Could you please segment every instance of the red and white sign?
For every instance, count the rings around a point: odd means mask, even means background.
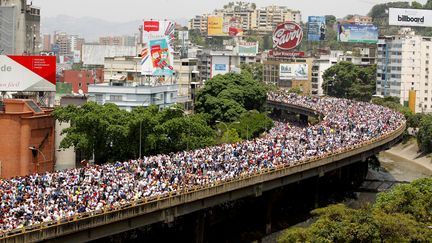
[[[56,56],[12,56],[0,55],[0,91],[56,91]]]
[[[150,32],[155,31],[159,31],[159,21],[144,21],[144,28],[143,26],[144,31]]]
[[[270,50],[269,52],[269,56],[274,57],[304,57],[305,53],[302,51],[288,51],[274,50]]]
[[[282,23],[277,26],[273,33],[273,39],[274,47],[284,50],[290,50],[296,48],[301,43],[303,36],[303,31],[300,25],[294,22],[284,22],[286,23]]]

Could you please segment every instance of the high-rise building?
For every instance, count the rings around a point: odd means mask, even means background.
[[[203,34],[207,33],[207,19],[209,15],[214,15],[221,16],[225,19],[234,18],[238,18],[241,23],[242,29],[246,31],[271,32],[279,24],[286,21],[293,21],[299,23],[301,22],[301,15],[300,11],[290,9],[283,6],[269,6],[257,9],[255,4],[240,2],[236,2],[224,6],[224,8],[215,10],[212,14],[197,15],[189,21],[188,28],[191,29],[197,29]]]
[[[189,21],[188,25],[188,29],[193,30],[191,29],[198,30],[203,34],[207,34],[208,16],[208,14],[203,14],[205,15],[197,15]]]
[[[77,51],[81,51],[82,50],[82,46],[84,43],[84,39],[80,37],[77,35],[69,35],[68,38],[69,46],[70,46],[69,48],[71,52]]]
[[[68,34],[64,32],[59,32],[61,33],[55,33],[54,38],[54,44],[57,46],[58,50],[58,55],[62,56],[67,55],[69,55],[71,52],[71,46],[69,42],[69,38]]]
[[[400,31],[399,35],[379,38],[378,47],[377,76],[377,83],[376,94],[381,95],[385,97],[392,96],[400,98],[400,103],[408,107],[410,91],[415,93],[415,102],[416,112],[424,112],[428,113],[432,112],[432,84],[431,80],[432,60],[432,38],[417,35],[407,27]]]
[[[292,10],[286,7],[278,6],[273,5],[273,6],[264,7],[256,10],[257,14],[257,22],[255,30],[261,32],[269,32],[273,31],[278,24],[288,21],[293,21],[299,23],[301,22],[301,15],[300,11]]]
[[[41,41],[40,40],[40,9],[31,4],[27,4],[27,0],[0,0],[0,53],[20,55],[25,54],[34,54],[39,53]]]
[[[332,66],[338,63],[339,61],[340,56],[343,56],[343,51],[331,51],[329,55],[323,55],[313,61],[312,71],[311,88],[311,94],[321,96],[327,94],[327,91],[328,87],[323,88],[322,86],[323,82],[323,76],[324,72]]]
[[[47,51],[47,52],[52,50],[52,48],[51,35],[49,34],[44,34],[43,37],[43,42],[42,51]]]

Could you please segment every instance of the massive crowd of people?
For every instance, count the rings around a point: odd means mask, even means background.
[[[162,196],[172,193],[178,193],[197,186],[208,186],[244,175],[252,174],[265,168],[277,168],[281,166],[297,164],[311,157],[325,155],[372,139],[394,130],[405,122],[402,115],[386,108],[368,103],[332,98],[319,98],[300,96],[293,94],[269,93],[267,99],[309,108],[321,112],[324,116],[323,120],[315,125],[300,127],[287,123],[275,121],[275,126],[266,136],[233,144],[226,144],[189,151],[145,157],[141,160],[133,160],[102,165],[90,166],[52,173],[36,174],[4,180],[0,180],[0,232],[8,231],[44,222],[55,221],[72,218],[84,212],[92,212],[96,213],[106,210],[111,210],[135,200],[156,196]]]

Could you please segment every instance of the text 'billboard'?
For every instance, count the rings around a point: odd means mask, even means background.
[[[413,26],[428,27],[432,27],[432,10],[409,9],[393,8],[389,8],[389,25],[404,26]]]

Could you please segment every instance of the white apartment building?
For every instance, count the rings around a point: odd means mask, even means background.
[[[242,56],[235,50],[210,50],[208,49],[199,51],[197,55],[198,61],[198,68],[200,81],[205,82],[203,81],[208,80],[219,74],[223,75],[230,72],[239,72],[241,64],[256,63],[256,56]]]
[[[258,9],[256,11],[257,20],[256,29],[253,29],[262,32],[269,32],[273,31],[278,24],[288,21],[293,21],[299,23],[301,22],[301,15],[300,11],[292,10],[286,7],[278,6],[272,5],[274,6],[270,6]]]
[[[321,96],[326,95],[328,91],[325,89],[329,87],[322,88],[323,81],[323,77],[324,72],[332,66],[338,63],[340,59],[340,57],[344,55],[343,51],[332,51],[331,50],[330,55],[323,55],[319,58],[314,60],[313,63],[312,69],[311,90],[311,94]]]
[[[416,112],[421,112],[428,113],[432,112],[432,79],[430,71],[432,70],[432,37],[425,37],[417,35],[408,29],[403,29],[398,36],[388,36],[380,38],[378,45],[377,85],[376,95],[400,97],[400,104],[408,106],[409,96],[409,91],[413,89],[416,93]]]
[[[207,19],[209,15],[214,15],[221,16],[225,19],[235,17],[240,19],[243,30],[247,31],[251,30],[260,32],[261,33],[272,32],[277,25],[286,21],[293,21],[299,23],[301,22],[301,13],[297,10],[292,10],[286,7],[274,5],[260,8],[258,8],[253,4],[242,2],[237,2],[232,5],[227,5],[222,9],[217,9],[211,14],[197,15],[189,21],[188,28],[191,29],[198,29],[201,33],[206,34],[207,32]]]
[[[189,21],[188,25],[188,29],[190,30],[195,29],[200,31],[200,33],[205,34],[207,34],[208,16],[208,14],[203,14],[205,15],[197,15]]]

